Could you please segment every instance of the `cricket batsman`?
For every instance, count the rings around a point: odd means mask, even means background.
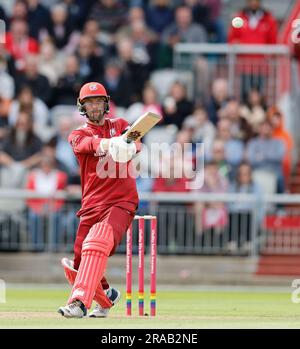
[[[87,310],[91,308],[93,299],[97,303],[95,308],[88,317],[106,317],[111,307],[117,303],[120,298],[120,292],[109,285],[104,275],[109,255],[113,255],[123,236],[133,219],[138,205],[138,198],[134,176],[118,176],[118,170],[121,166],[128,168],[134,155],[140,150],[140,142],[127,143],[121,135],[130,127],[125,119],[109,119],[104,117],[109,111],[109,97],[104,86],[97,82],[90,82],[82,86],[77,103],[79,112],[86,117],[86,124],[78,129],[71,132],[69,140],[80,166],[82,191],[82,205],[77,214],[80,219],[74,247],[74,262],[63,257],[62,262],[67,280],[72,286],[72,291],[66,306],[59,308],[58,312],[68,318],[81,318],[87,314]],[[116,176],[102,176],[107,166],[113,164],[116,168]]]

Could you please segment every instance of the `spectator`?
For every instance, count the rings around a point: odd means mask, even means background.
[[[268,119],[273,127],[272,138],[280,140],[285,144],[285,153],[282,164],[282,168],[286,184],[287,184],[291,174],[292,161],[293,141],[292,137],[289,133],[284,127],[283,115],[279,109],[275,106],[270,108],[269,109],[267,115]]]
[[[8,52],[4,43],[2,45],[0,42],[0,61],[4,61],[6,66],[7,73],[14,79],[15,79],[17,74],[15,60],[13,56]],[[4,35],[6,35],[5,33]]]
[[[149,64],[151,70],[157,67],[158,61],[158,49],[159,47],[156,35],[153,33],[148,34],[146,24],[144,21],[135,21],[132,26],[132,37],[136,53],[139,58],[139,61],[145,64]]]
[[[186,88],[184,84],[180,82],[175,82],[171,87],[169,94],[164,101],[163,106],[163,113],[164,117],[163,122],[165,124],[174,124],[180,129],[185,118],[193,112],[193,103],[188,99],[187,94]]]
[[[202,188],[201,187],[200,192],[205,193],[224,193],[228,190],[228,186],[229,184],[225,177],[219,172],[218,164],[217,163],[213,161],[208,161],[210,162],[206,162],[205,167],[204,184]]]
[[[130,79],[124,74],[122,70],[122,66],[121,62],[117,59],[112,59],[106,63],[104,73],[103,83],[107,88],[112,101],[119,107],[127,108],[133,101],[133,88]]]
[[[101,24],[101,28],[108,36],[110,40],[113,40],[112,36],[120,27],[126,25],[127,13],[127,9],[123,2],[115,0],[97,0],[93,5],[90,10],[89,18],[95,20]]]
[[[95,44],[92,38],[83,34],[80,38],[78,49],[76,53],[78,59],[79,67],[79,73],[81,78],[84,82],[101,80],[103,76],[103,62],[101,57],[95,55]]]
[[[152,191],[155,192],[188,192],[188,179],[184,174],[182,170],[184,165],[182,162],[183,161],[182,157],[177,158],[175,154],[168,154],[167,158],[163,156],[162,163],[161,171],[158,177],[154,181]]]
[[[44,6],[40,3],[40,0],[27,0],[28,10],[29,35],[38,41],[40,41],[45,37],[46,33],[50,31],[51,25],[50,14],[48,8]]]
[[[39,46],[37,41],[28,35],[28,26],[25,20],[17,19],[12,21],[10,28],[10,32],[7,33],[5,45],[6,49],[14,59],[14,67],[17,72],[22,72],[25,68],[26,62],[25,60],[28,55],[33,54],[37,54],[39,51]]]
[[[15,20],[20,20],[28,22],[28,12],[27,5],[25,0],[16,0],[13,4],[12,13],[11,17],[9,19],[9,23],[10,23]]]
[[[128,38],[121,39],[117,43],[117,51],[120,59],[122,63],[124,72],[131,82],[133,90],[133,97],[134,101],[141,101],[142,97],[142,91],[147,80],[149,79],[151,66],[149,62],[145,62],[145,60],[141,57],[139,48],[135,48],[132,39]]]
[[[184,0],[183,2],[185,6],[189,7],[192,11],[193,22],[198,24],[202,26],[206,31],[210,30],[210,9],[206,1],[192,0]]]
[[[84,82],[80,76],[79,71],[79,65],[77,57],[73,55],[66,57],[65,68],[65,72],[62,76],[58,81],[57,86],[55,90],[55,94],[54,103],[57,104],[74,105],[76,102],[80,88]]]
[[[233,175],[235,172],[237,167],[243,159],[244,155],[244,145],[242,141],[233,138],[231,133],[232,127],[232,122],[227,119],[223,119],[218,122],[217,127],[217,138],[224,142],[225,152],[225,158],[232,167]]]
[[[237,28],[230,26],[229,34],[228,43],[252,44],[275,44],[277,40],[277,24],[276,20],[271,13],[265,9],[261,5],[261,0],[247,0],[246,2],[247,4],[245,8],[236,14],[236,16],[240,17],[244,20],[244,24],[241,28]]]
[[[150,28],[160,35],[169,25],[171,25],[174,19],[173,9],[172,9],[170,0],[152,0],[146,10],[146,21]]]
[[[107,58],[113,54],[113,42],[108,39],[106,34],[102,32],[100,25],[97,21],[93,19],[88,19],[84,24],[82,35],[84,35],[90,37],[94,42],[94,54],[99,57],[103,57]]]
[[[91,8],[92,1],[68,0],[63,0],[63,2],[66,7],[68,20],[69,20],[73,28],[77,30],[82,30],[83,26],[87,19],[87,18],[90,6]]]
[[[240,109],[240,105],[237,99],[231,98],[223,108],[219,112],[219,116],[221,119],[228,118],[231,122],[231,136],[236,139],[246,142],[253,137],[253,131],[251,127],[248,123],[246,119],[241,117]]]
[[[143,8],[139,6],[132,6],[128,11],[128,16],[127,23],[124,25],[118,28],[117,35],[119,38],[128,37],[132,34],[132,25],[136,22],[144,22],[145,20],[145,14]],[[151,29],[147,28],[148,32],[151,33]]]
[[[0,82],[1,80],[0,89],[0,129],[4,127],[8,124],[8,117],[9,111],[14,94],[15,87],[13,78],[7,73],[7,65],[6,61],[3,56],[2,58],[0,55]],[[0,140],[1,138],[1,133],[0,135]]]
[[[154,163],[150,163],[151,169],[151,174],[161,179],[156,183],[175,183],[183,188],[183,183],[185,186],[185,190],[179,190],[182,191],[188,191],[189,187],[188,183],[194,174],[193,170],[194,166],[193,150],[191,142],[191,133],[187,129],[178,131],[175,142],[163,148],[159,151],[157,148],[152,150],[151,159],[154,155],[158,160]],[[169,181],[165,179],[171,179]]]
[[[150,111],[159,115],[162,115],[162,109],[160,104],[158,100],[157,92],[153,86],[148,84],[143,90],[143,101],[141,102],[137,102],[131,105],[127,110],[125,114],[126,118],[129,123],[133,123],[138,117],[145,113]]]
[[[220,229],[222,230],[227,223],[228,218],[227,215],[227,211],[224,203],[220,202],[207,203],[197,202],[195,205],[195,212],[196,216],[195,218],[196,230],[197,234],[202,234],[204,243],[206,239],[204,236],[211,236],[216,237],[216,233],[221,239]],[[225,177],[221,175],[215,162],[209,162],[205,164],[204,175],[204,183],[201,189],[199,189],[199,192],[204,193],[226,193],[228,189],[228,182]]]
[[[57,169],[68,174],[68,169],[66,165],[58,159],[56,155],[57,153],[57,149],[56,144],[57,146],[57,140],[55,136],[52,139],[43,145],[41,152],[43,156],[50,158],[52,158],[55,160],[55,164]]]
[[[160,56],[163,60],[163,56],[168,55],[165,59],[168,59],[165,64],[168,66],[172,65],[172,53],[173,49],[176,44],[181,42],[190,43],[196,43],[207,42],[207,34],[203,26],[192,22],[192,11],[189,7],[185,6],[178,6],[175,11],[175,22],[167,27],[162,34],[162,42],[163,46],[161,51]]]
[[[241,108],[240,111],[241,116],[250,124],[255,134],[257,134],[259,130],[259,125],[265,120],[266,116],[266,106],[264,102],[264,100],[262,96],[257,89],[251,89],[248,94],[246,102]]]
[[[184,120],[183,124],[183,128],[192,128],[193,131],[192,140],[195,143],[204,143],[205,149],[205,153],[210,153],[211,147],[214,140],[216,131],[214,125],[208,120],[208,116],[206,110],[202,107],[196,107],[193,112],[193,114],[189,116]]]
[[[168,156],[168,162],[164,161],[164,169],[165,173],[161,173],[159,177],[154,179],[152,190],[153,192],[184,193],[188,192],[188,179],[183,174],[183,164],[181,160],[183,158],[178,158],[175,156]],[[166,227],[170,227],[172,222],[174,223],[178,214],[180,214],[182,220],[192,220],[192,214],[189,214],[190,207],[181,203],[177,203],[173,201],[169,202],[159,202],[156,208],[158,214],[164,215]],[[176,248],[182,244],[181,242],[186,239],[186,233],[184,229],[184,224],[175,224],[172,228],[171,233],[167,233],[163,236],[158,235],[158,246],[165,246],[171,252],[176,252]],[[164,214],[169,211],[169,214]]]
[[[171,145],[171,153],[175,160],[177,161],[176,168],[180,175],[185,178],[191,180],[195,175],[194,171],[196,166],[195,160],[195,148],[192,142],[192,133],[187,129],[182,129],[177,133],[175,143]],[[166,163],[168,164],[168,160]],[[189,187],[186,188],[189,189]]]
[[[34,127],[35,131],[40,128],[47,126],[49,113],[48,109],[44,102],[38,98],[33,96],[32,89],[28,86],[23,86],[20,90],[16,100],[12,102],[9,114],[9,123],[12,127],[16,124],[19,114],[22,110],[31,115],[32,115]]]
[[[261,221],[263,211],[260,203],[262,192],[260,187],[253,178],[251,166],[246,162],[242,162],[238,169],[235,181],[230,185],[229,190],[230,192],[240,194],[253,194],[255,197],[254,201],[248,202],[237,200],[229,204],[230,215],[229,216],[229,246],[231,249],[242,248],[245,252],[249,252],[252,232],[253,218],[254,212],[259,215],[259,221]]]
[[[39,59],[37,55],[27,55],[25,62],[25,68],[24,73],[19,74],[16,79],[16,86],[18,86],[17,93],[19,93],[21,87],[25,85],[30,87],[35,97],[39,98],[49,106],[51,98],[52,91],[48,79],[43,75],[39,73]]]
[[[60,49],[64,49],[68,45],[71,35],[74,30],[74,28],[68,17],[67,9],[65,5],[60,2],[51,8],[51,25],[49,29],[49,34],[55,44],[56,48]]]
[[[117,33],[116,37],[116,41],[120,41],[129,38],[132,40],[134,52],[136,57],[140,63],[150,66],[152,68],[156,64],[157,56],[157,35],[149,28],[148,28],[144,18],[144,13],[142,9],[137,7],[135,7],[130,10],[129,17],[129,25],[120,29]]]
[[[183,177],[184,178],[176,178],[172,177],[168,178],[159,177],[154,180],[152,191],[155,192],[186,192],[188,191],[187,186],[187,179]]]
[[[200,4],[203,6],[207,6],[209,10],[206,30],[210,36],[210,41],[220,43],[226,42],[226,31],[225,26],[222,19],[222,0],[200,0]],[[199,15],[201,19],[202,15],[201,8],[194,15],[194,19],[196,23]]]
[[[42,251],[44,248],[45,239],[44,234],[43,218],[47,217],[50,221],[53,230],[48,238],[50,242],[52,250],[58,251],[61,240],[61,235],[63,231],[62,226],[62,215],[61,211],[64,201],[43,198],[41,199],[28,199],[27,203],[29,211],[29,231],[34,251]],[[54,195],[56,191],[65,189],[67,185],[67,174],[56,169],[55,159],[48,156],[42,155],[38,168],[37,168],[29,172],[27,181],[26,188],[37,193],[45,196]]]
[[[38,137],[34,134],[32,118],[28,112],[22,111],[19,115],[15,126],[10,131],[3,144],[2,150],[0,153],[0,165],[2,165],[2,181],[1,185],[7,187],[12,187],[17,188],[22,186],[24,178],[26,171],[36,165],[40,160],[40,151],[42,147],[42,143]]]
[[[244,22],[243,26],[240,28],[236,28],[230,26],[228,38],[228,42],[234,44],[275,44],[277,40],[277,24],[275,19],[271,13],[263,8],[260,0],[247,0],[247,7],[235,15],[242,18]],[[264,85],[264,81],[269,69],[268,64],[269,63],[263,55],[258,55],[249,54],[249,55],[238,56],[238,64],[239,68],[237,73],[241,74],[242,82],[242,86],[241,91],[243,100],[246,100],[246,97],[250,89],[255,88],[262,92]]]
[[[232,168],[226,159],[225,150],[225,145],[223,141],[218,139],[217,139],[213,142],[211,152],[211,161],[215,162],[218,167],[218,170],[221,175],[225,178],[229,180],[233,178],[232,172]]]
[[[70,146],[68,141],[68,137],[70,133],[74,128],[73,122],[71,116],[61,116],[58,122],[58,130],[57,134],[55,138],[56,150],[56,154],[55,156],[58,161],[65,166],[65,172],[67,172],[70,177],[77,175],[79,167],[75,156]]]
[[[41,45],[40,49],[39,62],[39,73],[45,76],[48,80],[51,86],[51,87],[55,87],[57,83],[59,78],[63,75],[63,59],[58,53],[55,46],[51,40],[45,40]]]
[[[223,108],[227,103],[229,98],[228,88],[228,84],[227,80],[219,78],[213,81],[212,86],[212,94],[209,102],[207,106],[209,120],[216,126],[219,119],[218,113],[222,107]]]
[[[173,48],[175,44],[181,42],[196,43],[203,42],[207,42],[207,35],[205,29],[201,25],[193,23],[192,16],[192,12],[190,8],[186,6],[181,6],[176,9],[175,16],[175,22],[166,28],[163,34],[163,39],[162,37],[163,42]]]
[[[284,193],[284,181],[282,171],[282,162],[286,151],[284,144],[281,140],[272,138],[272,133],[273,131],[270,122],[266,120],[267,121],[262,122],[260,126],[259,136],[249,141],[246,152],[247,158],[253,169],[257,170],[257,169],[272,173],[276,175],[277,189],[276,187],[278,193]]]
[[[252,169],[249,163],[243,161],[239,166],[235,180],[230,184],[230,192],[235,193],[255,194],[255,195],[259,196],[262,194],[260,186],[254,181],[252,173]],[[237,201],[230,204],[231,211],[249,211],[255,207],[252,202]]]
[[[62,219],[64,223],[63,226],[64,230],[60,228],[59,235],[65,232],[69,240],[68,241],[74,240],[75,236],[74,235],[77,229],[78,224],[78,220],[76,214],[80,207],[80,200],[75,199],[76,196],[80,196],[81,194],[80,176],[79,172],[73,175],[68,175],[68,170],[67,166],[56,157],[57,151],[56,144],[57,146],[57,138],[55,137],[44,145],[42,149],[42,156],[49,159],[53,159],[55,163],[55,169],[60,172],[64,173],[69,176],[67,180],[68,184],[64,189],[72,196],[70,200],[66,200],[65,204],[67,205],[68,209],[64,211],[62,216],[60,211],[55,213],[51,215],[52,221],[53,226],[58,225],[62,225]],[[39,216],[40,217],[35,217],[36,223],[42,223],[43,217]],[[57,239],[57,241],[61,241],[61,237],[57,236],[60,240]],[[74,157],[74,154],[71,155]]]

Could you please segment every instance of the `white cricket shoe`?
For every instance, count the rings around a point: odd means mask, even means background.
[[[89,314],[89,317],[96,318],[103,318],[107,317],[109,312],[110,308],[104,308],[100,305],[97,303],[94,310]],[[117,290],[113,288],[110,287],[107,291],[106,289],[106,294],[113,304],[114,305],[119,301],[121,297],[121,293]]]
[[[81,318],[85,316],[86,316],[87,312],[86,308],[82,302],[78,300],[76,300],[64,307],[60,307],[58,311],[61,315],[67,318]]]

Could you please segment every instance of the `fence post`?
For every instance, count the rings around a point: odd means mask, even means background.
[[[236,53],[234,51],[230,50],[228,54],[228,83],[229,91],[230,95],[233,95],[234,93],[235,67],[235,61],[236,61],[235,57]]]
[[[54,250],[54,234],[55,236],[54,228],[55,230],[54,214],[53,209],[54,201],[51,197],[49,200],[49,212],[47,228],[48,232],[47,230],[48,244],[47,249],[49,252],[53,252]]]
[[[257,218],[257,211],[258,209],[257,204],[256,206],[254,201],[254,206],[252,211],[251,220],[252,220],[251,225],[251,252],[250,256],[252,257],[256,257],[258,254],[258,242],[259,244],[258,235],[258,230],[259,228]]]

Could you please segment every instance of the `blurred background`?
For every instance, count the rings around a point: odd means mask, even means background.
[[[158,282],[200,282],[286,284],[289,279],[300,274],[300,194],[300,164],[299,160],[300,114],[300,30],[295,24],[300,15],[300,3],[296,0],[172,0],[60,0],[0,0],[0,17],[6,24],[5,43],[0,44],[0,277],[9,282],[64,282],[64,276],[59,264],[59,258],[66,254],[71,256],[78,222],[75,213],[79,209],[81,192],[78,164],[67,141],[70,132],[86,122],[76,109],[76,101],[81,85],[89,81],[98,81],[104,84],[111,98],[110,118],[121,117],[132,123],[144,112],[152,111],[163,116],[161,123],[144,138],[144,144],[150,147],[152,143],[167,143],[172,148],[175,142],[192,144],[188,153],[172,152],[170,178],[165,178],[157,162],[143,165],[144,176],[136,180],[141,201],[138,214],[153,214],[158,216]],[[121,243],[117,257],[111,260],[108,273],[119,282],[124,279],[124,262],[125,242]],[[187,183],[197,179],[199,161],[205,159],[204,184],[201,189],[188,190]],[[192,168],[193,176],[178,178],[174,175],[176,168]],[[243,28],[232,28],[231,21],[234,16],[241,16],[245,22]],[[200,159],[196,150],[197,143],[204,143],[205,150]],[[148,172],[155,173],[155,178],[144,178]],[[149,241],[149,227],[146,232]]]

